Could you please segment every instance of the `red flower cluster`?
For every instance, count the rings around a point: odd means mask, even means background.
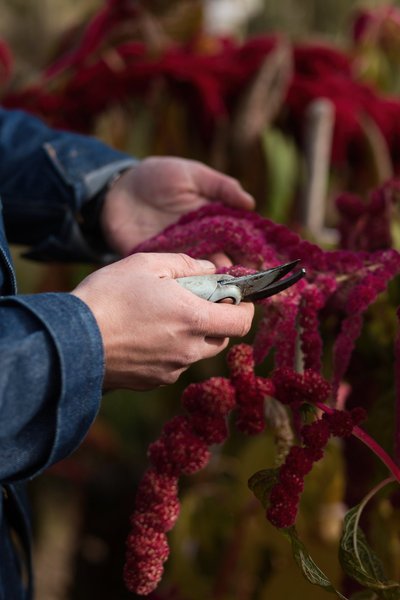
[[[340,247],[352,250],[361,250],[372,251],[392,247],[391,222],[394,209],[399,200],[400,182],[396,179],[385,184],[371,193],[367,199],[362,198],[354,194],[342,193],[336,200],[336,204],[340,217],[338,227],[340,234]]]
[[[274,369],[271,377],[275,388],[275,397],[284,404],[297,406],[305,402],[312,403],[310,404],[325,402],[329,397],[331,393],[331,385],[318,372],[308,369],[301,373],[295,372],[293,369],[287,368]]]
[[[212,45],[194,43],[151,46],[140,34],[144,11],[140,4],[124,0],[110,0],[87,25],[82,35],[56,61],[46,69],[37,83],[25,89],[7,94],[2,100],[6,107],[29,110],[49,121],[52,125],[82,131],[90,131],[97,116],[111,106],[125,102],[131,97],[148,98],[161,81],[177,98],[184,96],[186,105],[202,126],[199,130],[200,135],[214,132],[217,123],[231,115],[242,91],[254,77],[270,52],[277,46],[277,37],[260,36],[240,44],[233,40],[213,39]],[[350,162],[355,169],[355,160],[363,162],[367,145],[363,124],[364,114],[374,122],[387,142],[395,167],[399,168],[399,128],[400,104],[397,99],[383,98],[369,86],[359,83],[353,73],[352,60],[337,49],[319,44],[294,46],[293,50],[294,74],[285,98],[284,124],[300,138],[303,133],[304,117],[309,104],[318,98],[329,98],[335,107],[335,125],[333,145],[333,160],[337,163]],[[386,22],[398,28],[398,10],[387,14]],[[363,31],[371,23],[377,23],[377,17],[363,19]]]
[[[194,430],[204,441],[207,445],[220,444],[226,440],[228,433],[226,418],[229,413],[235,406],[235,392],[233,387],[229,380],[219,377],[215,377],[201,383],[189,385],[184,392],[182,398],[182,404],[186,410],[190,413],[191,423]]]
[[[321,275],[316,276],[314,283],[310,284],[303,290],[298,315],[298,326],[300,330],[301,349],[304,363],[304,368],[307,370],[311,369],[317,372],[321,371],[322,365],[322,354],[323,346],[319,328],[319,312],[325,305],[329,297],[331,297],[337,288],[337,283],[335,278],[329,275]]]
[[[131,518],[132,530],[128,538],[124,577],[128,589],[133,592],[145,595],[155,589],[163,573],[163,564],[168,557],[169,551],[165,533],[173,527],[179,515],[180,506],[177,494],[177,484],[179,475],[195,473],[206,465],[210,456],[207,446],[194,432],[187,417],[179,415],[165,425],[161,437],[149,447],[149,457],[152,467],[146,474],[138,489],[135,510]]]
[[[352,276],[353,282],[342,296],[342,306],[347,316],[342,320],[339,334],[334,342],[333,357],[334,374],[332,383],[333,387],[333,395],[336,396],[339,385],[349,365],[356,341],[361,332],[363,321],[363,316],[368,307],[373,303],[379,294],[385,290],[388,283],[399,271],[400,265],[400,256],[396,251],[390,249],[368,255],[368,259],[363,269]],[[379,257],[378,262],[373,259]]]
[[[322,341],[318,325],[319,310],[334,308],[335,314],[346,314],[335,344],[334,357],[333,395],[337,394],[338,385],[347,369],[354,347],[354,343],[361,331],[364,312],[386,286],[389,280],[400,271],[400,254],[393,249],[384,249],[373,253],[355,252],[346,250],[324,251],[316,245],[302,239],[288,228],[263,218],[258,215],[213,203],[183,217],[176,223],[154,238],[139,245],[134,251],[182,251],[197,258],[221,251],[227,252],[235,263],[251,263],[258,268],[267,267],[300,258],[308,276],[278,296],[261,301],[263,313],[253,344],[254,361],[259,364],[274,347],[275,353],[275,366],[280,367],[291,367],[295,362],[296,340],[299,335],[306,369],[320,370]]]
[[[169,549],[165,533],[172,527],[179,513],[179,504],[177,498],[177,477],[164,474],[149,468],[138,488],[136,500],[136,509],[131,518],[131,524],[132,528],[127,540],[126,562],[124,568],[124,578],[126,586],[130,591],[144,595],[150,593],[157,585],[163,573],[163,564],[168,557]]]
[[[332,47],[314,44],[299,46],[294,49],[295,72],[286,101],[288,112],[289,124],[298,137],[302,139],[305,114],[311,102],[320,98],[328,99],[333,103],[335,114],[335,122],[332,153],[333,163],[351,165],[354,169],[363,165],[366,157],[366,136],[363,124],[363,115],[367,115],[379,129],[386,141],[396,169],[399,168],[398,144],[400,104],[397,99],[391,99],[381,96],[373,88],[359,82],[353,74],[352,61],[347,55]]]
[[[249,434],[257,434],[264,430],[265,426],[264,401],[266,395],[273,395],[274,391],[274,387],[271,380],[258,378],[254,372],[254,361],[253,350],[251,346],[244,344],[240,344],[233,347],[228,354],[227,360],[231,375],[231,379],[235,388],[236,392],[237,409],[236,414],[236,425],[239,431]]]
[[[331,435],[344,438],[350,436],[355,426],[359,425],[366,417],[366,411],[360,406],[349,411],[333,410],[324,414],[323,416],[323,420],[328,423]]]
[[[235,405],[235,391],[229,380],[221,377],[215,377],[203,383],[190,385],[183,394],[182,402],[189,414],[172,418],[164,427],[160,438],[150,445],[148,453],[151,466],[140,483],[136,498],[135,510],[131,518],[132,530],[127,540],[126,560],[124,570],[124,579],[129,590],[145,596],[155,589],[163,573],[163,564],[167,560],[169,552],[166,534],[174,525],[179,515],[180,505],[177,493],[178,489],[178,480],[181,475],[189,475],[205,467],[211,457],[208,445],[223,442],[227,436],[226,417]]]
[[[32,111],[46,119],[54,126],[90,131],[96,116],[109,107],[134,97],[146,98],[161,81],[179,98],[184,94],[185,101],[208,132],[221,117],[227,116],[238,93],[255,74],[268,54],[276,44],[275,37],[259,37],[241,45],[233,40],[214,38],[211,51],[199,50],[196,40],[183,46],[176,43],[152,47],[140,34],[146,11],[138,2],[109,0],[87,25],[80,39],[74,40],[73,51],[69,48],[46,69],[39,83],[21,91],[8,94],[3,102],[9,107],[17,107]]]
[[[236,408],[236,427],[247,433],[258,433],[265,427],[264,398],[269,395],[291,408],[303,445],[292,447],[279,471],[278,481],[271,493],[268,518],[279,527],[288,527],[294,522],[305,476],[321,456],[330,435],[345,437],[350,434],[361,418],[359,414],[335,411],[310,425],[302,425],[299,407],[302,403],[321,404],[333,396],[332,387],[320,374],[322,344],[318,327],[319,311],[334,308],[335,314],[345,315],[335,348],[333,387],[341,380],[351,355],[352,347],[361,329],[363,313],[392,276],[400,272],[400,254],[393,250],[385,249],[373,253],[342,251],[328,252],[300,238],[286,227],[271,222],[257,215],[213,203],[185,216],[154,238],[138,246],[134,251],[182,251],[198,258],[220,250],[225,251],[238,263],[254,264],[257,268],[274,265],[300,258],[307,272],[307,277],[279,295],[259,302],[263,315],[253,346],[241,344],[232,348],[227,356],[231,379],[213,378],[205,382],[190,385],[184,392],[182,402],[187,415],[177,417],[165,426],[160,439],[150,445],[149,454],[153,472],[177,480],[180,475],[192,473],[204,466],[210,458],[209,445],[224,442],[228,433],[226,419],[229,412]],[[141,527],[139,534],[152,536],[153,530],[163,534],[174,524],[179,508],[176,491],[166,494],[162,504],[142,490],[143,501],[138,503],[133,518],[134,527]],[[135,554],[135,539],[142,540],[135,528],[128,544],[127,577],[131,589],[154,589],[166,556],[164,543],[159,541],[159,562],[154,561],[157,553],[150,544],[151,566],[148,580],[138,573],[144,557]],[[269,379],[255,375],[255,363],[261,361],[271,349],[275,350],[275,368]],[[296,336],[300,336],[305,368],[303,373],[293,372]],[[239,271],[236,265],[231,272]]]
[[[350,435],[355,427],[365,418],[365,411],[360,407],[350,412],[335,410],[329,413],[325,413],[322,418],[311,423],[303,426],[300,433],[304,445],[292,447],[278,473],[278,481],[271,490],[268,509],[266,514],[269,521],[278,528],[288,528],[295,524],[300,499],[304,486],[304,478],[311,470],[314,463],[323,457],[323,451],[328,441],[331,436],[346,437]]]
[[[195,433],[188,417],[180,415],[165,424],[163,430],[161,437],[149,447],[148,455],[151,462],[159,472],[177,475],[183,474],[188,475],[196,472],[204,467],[207,463],[210,457],[207,446],[203,440]]]

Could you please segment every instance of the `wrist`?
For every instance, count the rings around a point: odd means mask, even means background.
[[[99,222],[104,238],[110,247],[116,251],[122,256],[126,256],[131,248],[135,245],[132,240],[134,237],[134,230],[138,223],[138,214],[135,208],[135,198],[132,187],[132,172],[136,167],[131,167],[120,172],[111,180],[105,191]]]
[[[85,203],[80,212],[80,228],[86,240],[92,248],[98,252],[109,252],[110,249],[115,250],[109,243],[107,232],[105,225],[105,220],[102,216],[104,212],[104,207],[110,194],[110,192],[126,170],[129,170],[125,168],[114,173],[105,186],[94,196]]]

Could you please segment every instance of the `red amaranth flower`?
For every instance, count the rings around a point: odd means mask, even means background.
[[[236,425],[239,430],[250,435],[259,433],[263,431],[265,427],[265,421],[264,406],[266,385],[265,381],[256,377],[254,370],[255,365],[252,347],[246,344],[239,344],[232,347],[227,358],[228,365],[230,369],[232,381],[236,390],[237,411],[236,414]]]
[[[331,429],[326,421],[322,420],[317,420],[310,424],[304,425],[301,430],[301,435],[304,445],[310,448],[318,450],[325,447],[331,434]]]
[[[257,389],[255,392],[248,396],[253,398],[254,406],[239,406],[236,413],[235,423],[238,430],[248,435],[255,435],[261,433],[265,428],[264,403],[264,395],[260,394]]]
[[[226,419],[225,417],[221,417],[217,415],[205,415],[201,413],[192,413],[191,418],[191,423],[193,428],[196,433],[207,445],[220,444],[226,440],[228,436],[228,429]]]
[[[166,535],[165,533],[154,530],[151,532],[151,536],[148,535],[148,528],[141,526],[135,522],[133,528],[126,541],[127,551],[129,558],[133,558],[140,560],[157,557],[164,562],[168,558],[169,552],[169,548]]]
[[[239,381],[247,376],[253,377],[255,364],[254,360],[253,349],[250,345],[241,343],[236,345],[231,348],[227,356],[227,362],[230,372],[231,378],[234,382]]]
[[[352,433],[355,424],[353,420],[352,416],[350,412],[345,410],[335,410],[329,413],[325,413],[322,418],[325,420],[329,427],[331,434],[338,437],[349,437]]]
[[[141,511],[136,510],[131,517],[131,524],[134,526],[139,526],[145,529],[153,529],[160,532],[167,532],[173,528],[179,515],[180,509],[180,504],[178,498],[169,497],[162,500],[160,503],[151,505]]]
[[[139,511],[145,509],[151,505],[160,503],[163,499],[176,497],[178,490],[178,477],[165,473],[161,473],[153,469],[148,469],[145,473],[139,485],[136,493],[135,504],[136,507]]]
[[[279,528],[286,528],[294,525],[296,519],[300,497],[304,487],[304,477],[311,471],[313,464],[323,458],[323,450],[329,438],[330,428],[320,419],[310,425],[303,426],[301,433],[305,439],[306,447],[296,446],[292,447],[278,473],[278,483],[274,485],[270,493],[269,506],[266,516],[273,525]]]
[[[365,420],[367,416],[367,414],[366,410],[362,407],[356,407],[350,410],[350,412],[351,416],[354,426],[358,426],[361,422]]]
[[[228,379],[221,377],[213,377],[204,382],[189,385],[182,394],[182,404],[186,410],[190,413],[190,423],[194,431],[205,443],[209,445],[221,443],[227,438],[228,432],[226,421],[226,417],[234,407],[236,402],[235,395],[235,390],[231,383]]]
[[[361,332],[363,320],[360,314],[351,315],[343,320],[340,333],[336,339],[334,345],[333,355],[334,369],[333,388],[334,398],[336,396],[339,385],[348,367],[355,346],[355,342],[359,336]]]
[[[326,401],[329,397],[331,393],[331,386],[329,382],[319,373],[311,369],[306,369],[303,374],[304,380],[304,386],[306,390],[306,394],[305,394],[307,401],[313,403],[318,402],[322,402]]]
[[[295,471],[291,469],[289,465],[285,463],[279,470],[279,480],[282,485],[291,493],[297,496],[303,492],[304,486],[304,477]]]
[[[254,364],[264,352],[264,340],[258,338],[260,345],[256,361],[253,347],[245,344],[234,345],[227,357],[231,378],[213,378],[209,381],[190,386],[183,394],[182,403],[187,414],[174,419],[164,427],[161,437],[150,446],[149,456],[152,467],[143,488],[139,486],[139,498],[133,520],[134,527],[139,526],[150,536],[153,531],[171,526],[179,508],[176,492],[178,476],[193,472],[206,465],[210,456],[208,445],[223,442],[227,435],[226,418],[232,409],[236,409],[236,423],[244,432],[255,433],[264,426],[264,398],[269,395],[284,410],[279,401],[292,407],[299,422],[297,431],[302,438],[303,446],[292,447],[278,472],[277,483],[272,490],[268,516],[276,526],[287,527],[294,523],[305,478],[316,461],[321,459],[329,435],[347,435],[363,417],[363,411],[358,409],[349,413],[351,418],[341,416],[333,418],[332,424],[327,417],[301,427],[301,412],[296,409],[303,403],[325,403],[331,394],[331,387],[316,368],[306,368],[304,373],[297,373],[287,366],[274,370],[270,378],[257,377]],[[245,257],[265,267],[301,257],[308,277],[280,295],[262,302],[263,324],[273,332],[267,343],[277,351],[281,336],[296,334],[283,326],[288,305],[294,306],[290,319],[296,311],[301,331],[301,340],[305,360],[314,366],[320,363],[318,324],[319,311],[325,307],[328,311],[334,302],[339,315],[353,307],[366,306],[371,300],[370,287],[375,290],[385,285],[389,277],[400,270],[399,255],[389,249],[372,254],[341,251],[325,252],[316,246],[302,241],[296,234],[256,215],[213,204],[187,215],[152,240],[146,242],[146,250],[180,250],[198,256],[211,250],[227,249],[239,261]],[[282,361],[289,361],[291,343],[280,345]],[[138,562],[137,558],[129,563],[132,582]],[[165,497],[160,499],[161,481],[156,474],[165,478]],[[350,339],[355,340],[357,331],[350,330]],[[368,290],[362,289],[363,281]],[[342,342],[346,339],[342,330]],[[160,548],[159,558],[164,556]]]
[[[228,379],[221,377],[213,377],[204,382],[191,384],[184,390],[182,397],[182,404],[189,413],[199,413],[211,415],[223,416],[229,413],[235,405],[235,390],[231,383]]]
[[[195,434],[188,418],[182,415],[172,418],[164,427],[162,436],[149,447],[148,455],[151,462],[158,471],[172,475],[187,474],[191,474],[203,468],[208,462],[210,458],[210,454],[206,443],[199,437]]]
[[[147,471],[138,487],[135,510],[131,517],[132,532],[128,538],[126,560],[124,575],[127,588],[134,592],[145,595],[154,590],[163,572],[163,562],[168,558],[168,546],[164,537],[160,538],[158,534],[163,534],[174,526],[179,514],[180,505],[177,495],[178,476],[182,474],[190,474],[204,467],[211,456],[207,445],[224,441],[227,434],[226,417],[235,404],[235,391],[229,380],[215,377],[203,383],[190,385],[183,395],[183,404],[190,415],[180,415],[170,420],[164,427],[160,438],[149,446],[149,456],[152,467]]]
[[[299,373],[290,368],[275,369],[272,375],[272,380],[275,386],[275,397],[284,404],[291,404],[295,405],[305,402],[313,403],[326,401],[330,394],[331,390],[330,384],[316,371],[309,369],[305,370],[304,373]]]
[[[311,369],[317,372],[321,372],[322,362],[322,354],[323,344],[319,329],[319,312],[325,305],[328,299],[333,293],[337,286],[336,279],[331,275],[323,275],[316,276],[314,283],[308,285],[302,290],[301,297],[301,301],[298,313],[298,324],[300,331],[300,338],[304,367],[306,370]]]
[[[393,215],[394,207],[398,204],[399,180],[393,179],[372,191],[366,199],[343,191],[336,200],[336,205],[340,218],[338,226],[340,234],[340,246],[349,250],[370,251],[375,251],[379,249],[390,248],[392,244],[391,222]]]
[[[145,595],[154,590],[163,574],[163,564],[167,560],[169,553],[169,549],[165,533],[154,529],[136,519],[131,518],[132,529],[127,539],[126,546],[126,559],[124,569],[124,580],[126,585],[129,590],[136,593]]]
[[[361,332],[363,323],[363,316],[366,310],[376,298],[386,287],[389,281],[400,271],[400,254],[392,249],[388,249],[368,255],[368,259],[354,272],[358,274],[353,283],[347,280],[347,284],[350,288],[342,302],[342,307],[347,313],[341,324],[341,329],[334,343],[333,356],[334,375],[332,384],[334,397],[336,397],[339,385],[349,365],[355,343]]]
[[[304,476],[310,472],[312,468],[313,462],[313,456],[309,449],[298,446],[293,446],[290,450],[287,456],[284,464],[293,472],[301,476]]]
[[[324,414],[323,418],[303,426],[301,430],[301,436],[305,445],[304,447],[296,446],[292,447],[278,473],[278,483],[274,485],[271,491],[269,501],[269,507],[267,511],[267,518],[273,525],[279,528],[286,528],[291,526],[295,523],[300,498],[304,485],[304,477],[311,471],[313,464],[322,458],[324,449],[331,435],[346,437],[351,434],[355,425],[365,418],[365,411],[361,408],[357,408],[352,411],[333,411]]]
[[[275,369],[271,376],[275,387],[275,397],[284,404],[297,404],[304,401],[304,379],[302,374],[294,371],[293,369],[286,367],[285,368]]]
[[[128,559],[125,563],[123,576],[126,587],[130,592],[142,595],[148,595],[154,590],[155,590],[163,574],[164,569],[162,561],[140,560],[132,560]]]
[[[266,396],[274,396],[275,392],[275,387],[272,380],[269,378],[261,377],[257,377],[257,381],[260,391]]]
[[[270,505],[266,513],[268,519],[276,528],[287,528],[293,525],[296,519],[298,508],[298,504],[299,496],[290,492],[283,484],[279,483],[273,487],[270,496]]]

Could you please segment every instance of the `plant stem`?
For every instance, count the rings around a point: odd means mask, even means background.
[[[353,430],[352,434],[366,445],[386,466],[392,474],[395,479],[400,483],[400,468],[383,448],[368,434],[364,430],[357,426]],[[333,413],[333,409],[322,403],[317,402],[316,405],[320,410],[329,414]]]
[[[356,556],[359,563],[362,568],[362,561],[359,554],[358,547],[358,527],[361,515],[366,505],[375,494],[388,484],[395,481],[395,477],[392,476],[378,483],[372,490],[371,489],[361,502],[358,509],[354,525],[353,538],[353,544],[355,551]]]

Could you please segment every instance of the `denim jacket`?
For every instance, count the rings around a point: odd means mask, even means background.
[[[77,218],[83,206],[102,190],[113,175],[134,163],[133,159],[110,148],[93,138],[52,130],[39,121],[21,112],[0,110],[0,476],[0,600],[27,600],[33,597],[30,554],[29,512],[24,495],[25,483],[74,450],[82,440],[97,413],[101,396],[104,364],[102,341],[95,319],[87,306],[69,293],[49,293],[30,295],[18,295],[8,242],[22,243],[31,247],[31,256],[44,260],[94,260],[94,253],[80,231]]]

